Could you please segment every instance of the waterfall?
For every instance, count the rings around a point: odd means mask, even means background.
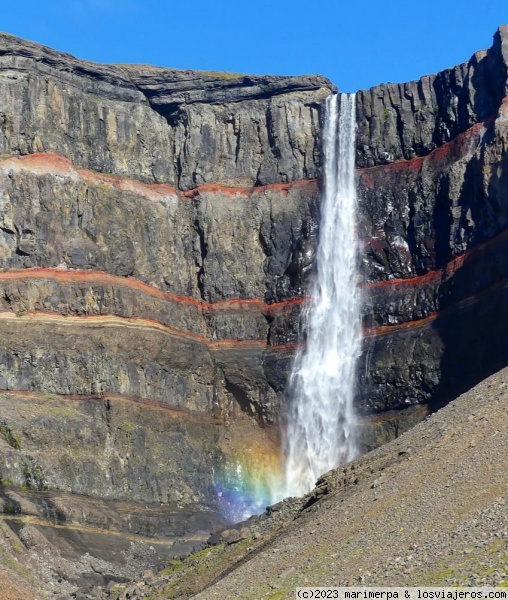
[[[355,435],[355,420],[353,407],[356,363],[361,351],[361,299],[358,287],[356,219],[357,215],[355,180],[355,95],[340,94],[340,115],[337,94],[327,97],[323,139],[324,161],[324,187],[321,205],[319,240],[316,257],[317,272],[309,303],[302,316],[306,342],[296,353],[287,391],[291,401],[285,435],[285,496],[300,496],[312,489],[318,477],[329,470],[354,458],[356,452]]]

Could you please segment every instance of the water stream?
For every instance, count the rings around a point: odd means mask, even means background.
[[[330,95],[326,102],[326,112],[323,136],[324,166],[324,187],[321,205],[321,217],[316,262],[317,270],[310,301],[302,317],[302,327],[307,340],[297,352],[288,386],[291,405],[285,432],[285,496],[300,496],[312,489],[318,477],[329,470],[354,458],[356,454],[354,400],[356,363],[361,351],[361,296],[358,288],[357,241],[356,227],[357,209],[355,181],[355,94]]]
[[[302,314],[301,325],[305,340],[297,352],[286,392],[291,402],[284,435],[285,470],[283,474],[268,459],[256,460],[256,452],[228,462],[214,478],[220,504],[227,521],[236,522],[263,511],[266,506],[289,496],[301,496],[311,490],[320,475],[354,458],[357,452],[355,440],[355,417],[353,408],[356,364],[361,348],[361,298],[358,286],[356,219],[357,211],[354,171],[355,163],[355,95],[332,95],[327,98],[323,136],[324,166],[324,186],[321,201],[321,218],[316,259],[316,273],[310,300]]]

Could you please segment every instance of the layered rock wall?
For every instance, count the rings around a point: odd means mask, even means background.
[[[365,322],[368,331],[363,391],[366,404],[378,411],[418,403],[446,401],[505,364],[508,357],[504,319],[507,271],[505,259],[507,216],[507,176],[506,141],[508,133],[507,82],[507,28],[502,26],[496,34],[493,47],[489,51],[476,54],[468,63],[442,73],[407,84],[381,86],[359,95],[358,177],[363,219],[364,259],[368,303]]]
[[[32,419],[21,425],[18,413],[6,414],[0,428],[6,462],[0,478],[4,484],[133,502],[171,502],[211,509],[210,522],[217,518],[216,474],[229,462],[257,447],[262,460],[276,460],[275,433],[257,425],[276,424],[300,308],[310,272],[316,233],[320,140],[321,102],[334,88],[324,77],[262,77],[173,70],[143,66],[94,64],[6,35],[0,37],[0,389],[19,410],[45,399],[49,416],[42,428]],[[138,421],[131,410],[117,417],[120,404],[135,405],[144,416]],[[57,461],[58,449],[75,434],[77,442]],[[86,451],[87,446],[106,457],[97,463]],[[83,417],[73,420],[77,402]],[[156,414],[168,415],[161,426]]]
[[[107,407],[110,398],[164,411],[179,418],[156,428],[156,416],[143,426],[143,443],[126,452],[118,427],[105,408],[89,412],[115,465],[96,469],[96,483],[75,479],[79,444],[65,463],[48,460],[33,424],[26,424],[19,449],[9,434],[20,420],[11,414],[0,427],[6,453],[15,457],[2,472],[2,482],[130,501],[143,502],[194,501],[215,509],[214,472],[252,442],[275,453],[274,434],[283,407],[284,389],[299,334],[299,315],[309,292],[319,219],[320,143],[323,100],[335,88],[323,77],[255,77],[127,65],[96,65],[2,34],[0,46],[0,389],[7,390],[14,405],[24,406],[36,394],[52,394],[48,407],[67,400]],[[357,95],[358,134],[357,157],[365,299],[365,345],[357,410],[376,414],[372,421],[380,439],[399,433],[404,414],[408,424],[426,412],[413,406],[444,401],[506,362],[505,285],[508,275],[503,256],[507,244],[506,175],[508,30],[501,27],[489,52],[477,53],[468,63],[410,84],[380,86]],[[171,465],[169,472],[126,457],[167,444],[159,459]],[[46,441],[54,449],[76,428],[59,409],[60,425],[50,424],[64,436]],[[192,478],[178,458],[192,455]],[[388,429],[380,431],[380,416],[386,412]],[[197,429],[186,425],[186,419],[200,418]],[[135,418],[129,413],[125,427],[134,427]],[[40,477],[28,478],[24,464]],[[140,482],[130,488],[126,481],[138,477]]]
[[[0,68],[2,72],[0,152],[12,153],[54,152],[70,159],[75,165],[97,171],[126,176],[152,183],[169,183],[185,190],[207,182],[246,187],[315,177],[320,163],[319,138],[319,102],[334,88],[324,77],[262,77],[191,71],[181,71],[145,66],[102,65],[78,60],[68,55],[2,34],[0,42]]]

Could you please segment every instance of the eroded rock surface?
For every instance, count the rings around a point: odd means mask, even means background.
[[[97,65],[3,34],[0,39],[0,382],[7,405],[1,426],[2,480],[10,495],[24,486],[30,493],[87,495],[102,500],[166,505],[219,517],[214,474],[241,453],[254,466],[254,449],[265,448],[270,460],[277,454],[276,426],[285,408],[284,390],[296,345],[303,342],[298,320],[309,292],[318,231],[323,100],[336,87],[320,76],[276,77],[175,70],[141,65]],[[458,67],[408,84],[379,86],[357,95],[358,134],[357,157],[365,307],[365,340],[357,407],[363,416],[362,439],[366,450],[396,436],[441,403],[508,362],[506,308],[507,183],[506,178],[508,28],[501,27],[491,48]],[[119,406],[136,407],[125,433]],[[154,406],[166,416],[154,419]]]
[[[315,177],[320,165],[319,123],[320,103],[335,86],[321,76],[293,77],[261,77],[173,70],[153,67],[100,65],[78,59],[2,33],[0,37],[0,70],[2,77],[0,88],[0,151],[7,153],[55,152],[69,158],[78,166],[132,177],[148,182],[169,183],[185,189],[207,182],[250,186]]]

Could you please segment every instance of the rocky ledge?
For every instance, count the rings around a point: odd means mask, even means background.
[[[131,177],[148,182],[169,183],[185,190],[209,182],[238,185],[259,185],[315,177],[320,165],[319,125],[320,103],[335,88],[327,79],[318,76],[296,77],[262,77],[192,72],[141,66],[117,66],[92,63],[4,34],[0,34],[0,153],[19,154],[46,151],[66,156],[77,166]]]

